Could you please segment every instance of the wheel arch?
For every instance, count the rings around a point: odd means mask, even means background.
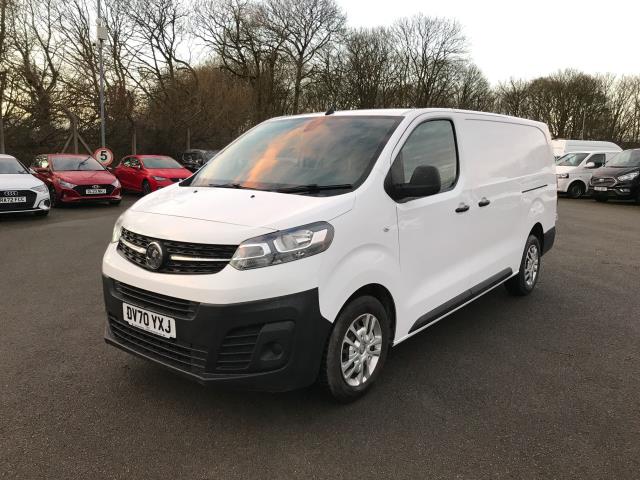
[[[540,244],[541,250],[542,251],[544,251],[544,231],[542,226],[540,222],[537,222],[532,228],[529,233],[529,235],[535,235],[538,240]]]
[[[396,333],[396,306],[391,292],[384,286],[378,283],[369,283],[371,284],[364,285],[352,293],[342,305],[338,314],[343,311],[347,304],[357,297],[368,295],[374,297],[382,304],[386,311],[390,322],[390,330],[391,332],[390,345],[393,345]]]
[[[569,192],[570,189],[574,184],[579,183],[583,185],[584,190],[583,194],[587,192],[588,188],[588,187],[585,181],[581,179],[575,179],[571,181],[567,188],[567,192]]]

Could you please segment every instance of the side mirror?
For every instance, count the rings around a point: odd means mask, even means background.
[[[596,168],[596,164],[595,163],[590,161],[585,164],[585,168],[590,169]]]
[[[441,189],[441,179],[438,168],[431,166],[418,166],[414,171],[409,183],[399,184],[388,183],[387,188],[387,193],[396,201],[405,201],[409,199],[430,196],[439,193]]]

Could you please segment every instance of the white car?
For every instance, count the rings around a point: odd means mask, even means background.
[[[554,244],[557,195],[550,135],[546,124],[494,114],[442,109],[331,112],[273,119],[252,129],[223,150],[214,160],[189,179],[142,198],[118,219],[102,262],[107,319],[106,342],[205,384],[220,384],[275,391],[289,390],[321,381],[338,400],[349,401],[363,394],[378,378],[390,349],[503,283],[512,295],[529,295],[539,280],[541,257]]]
[[[0,215],[15,213],[33,212],[37,215],[47,215],[50,209],[50,202],[49,191],[42,181],[33,176],[27,168],[23,165],[13,156],[0,154]]]
[[[597,152],[573,152],[565,155],[556,160],[556,175],[558,192],[566,194],[572,198],[579,198],[588,191],[591,178],[594,170],[603,166],[618,154],[618,151],[599,151]]]

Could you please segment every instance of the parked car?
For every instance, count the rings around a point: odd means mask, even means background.
[[[121,200],[121,190],[119,181],[93,157],[86,154],[68,154],[46,154],[38,155],[32,164],[32,169],[38,178],[46,184],[49,190],[52,205],[91,202],[107,202],[112,205],[118,205]]]
[[[42,181],[32,175],[30,171],[18,160],[14,157],[9,155],[0,154],[0,214],[20,213],[31,212],[43,216],[48,215],[50,207],[50,199],[48,190]]]
[[[180,165],[177,161],[170,157],[161,155],[133,155],[125,157],[112,170],[121,183],[123,188],[127,190],[147,194],[185,179],[191,176],[191,172]]]
[[[546,124],[494,114],[441,109],[344,112],[270,119],[246,133],[190,179],[143,198],[118,219],[102,263],[107,317],[106,342],[205,384],[223,384],[276,391],[306,386],[319,379],[339,401],[353,400],[368,390],[381,372],[390,346],[394,347],[502,283],[514,296],[531,294],[540,276],[541,257],[554,244],[557,194],[550,136]]]
[[[623,151],[606,164],[605,167],[599,169],[593,174],[590,184],[590,190],[594,199],[601,202],[605,202],[609,199],[634,200],[640,204],[640,149],[633,149]]]
[[[566,154],[556,161],[556,174],[558,189],[558,193],[568,194],[572,198],[579,198],[588,191],[591,177],[595,169],[602,167],[609,161],[619,153],[613,152],[600,151],[598,152],[575,152]]]
[[[212,150],[192,149],[184,152],[181,156],[181,162],[183,166],[193,172],[197,171],[205,164],[218,154],[219,150]]]
[[[601,151],[616,152],[620,152],[623,150],[618,145],[612,142],[604,141],[576,140],[556,139],[552,141],[553,150],[555,158],[558,159],[568,153],[575,152],[596,152]]]

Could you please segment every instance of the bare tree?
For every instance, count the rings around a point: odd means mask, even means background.
[[[267,3],[269,28],[275,35],[284,39],[284,50],[291,59],[294,71],[292,111],[293,115],[299,112],[302,83],[313,74],[314,61],[318,58],[319,53],[330,45],[343,30],[346,18],[334,0],[269,0]]]

